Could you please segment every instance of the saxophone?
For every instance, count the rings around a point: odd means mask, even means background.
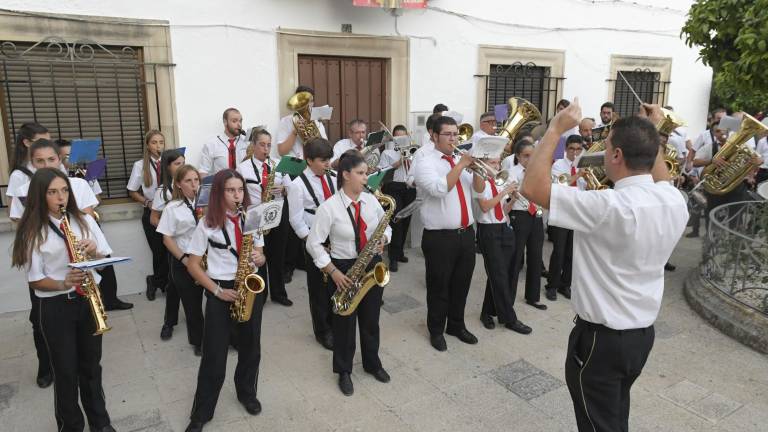
[[[768,131],[768,126],[764,125],[753,117],[745,113],[739,131],[728,138],[726,142],[712,159],[720,157],[728,163],[722,167],[712,164],[708,165],[703,171],[702,175],[705,189],[709,194],[722,195],[734,190],[750,172],[757,167],[753,162],[757,154],[745,144],[753,136],[762,132]]]
[[[373,194],[386,209],[384,214],[371,237],[359,254],[351,268],[347,271],[346,276],[352,280],[352,285],[348,290],[338,287],[332,296],[332,308],[334,313],[343,316],[351,315],[356,309],[360,302],[371,288],[375,285],[384,286],[389,283],[390,275],[388,267],[382,262],[377,263],[371,271],[366,273],[366,269],[371,260],[377,253],[377,247],[394,213],[396,207],[395,200],[390,196],[382,194],[378,189]]]
[[[102,301],[99,287],[95,282],[91,273],[86,271],[86,275],[81,287],[84,292],[89,304],[92,316],[95,323],[95,327],[94,336],[103,334],[111,329],[106,323],[107,317]],[[71,229],[67,215],[66,207],[60,205],[59,210],[62,217],[62,230],[66,240],[70,254],[73,258],[72,263],[82,262],[87,260],[81,248],[79,248],[78,241]]]
[[[253,305],[256,295],[264,291],[265,287],[265,280],[256,273],[251,261],[251,257],[253,248],[253,234],[244,234],[242,237],[237,267],[234,284],[234,289],[237,291],[238,297],[232,304],[230,310],[230,315],[233,320],[240,323],[248,321],[251,317]],[[237,205],[242,219],[244,216],[245,212],[241,204]]]

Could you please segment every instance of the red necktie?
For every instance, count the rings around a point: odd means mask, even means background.
[[[573,176],[575,176],[577,172],[576,168],[575,166],[571,166],[571,171],[570,175]],[[576,186],[576,181],[575,179],[571,182],[571,186]]]
[[[160,168],[160,162],[161,161],[153,162],[153,163],[155,170],[157,183],[158,187],[161,183],[161,180],[160,173],[161,175]]]
[[[528,209],[527,209],[529,213],[531,216],[535,216],[537,211],[536,212],[536,207],[534,203],[533,202],[529,202]]]
[[[360,248],[361,251],[365,246],[367,242],[367,238],[366,233],[367,226],[361,214],[361,202],[352,203],[355,208],[355,218],[358,229]]]
[[[328,183],[327,183],[324,175],[318,175],[317,177],[321,180],[324,197],[324,201],[331,197],[331,192]]]
[[[72,252],[69,242],[66,236],[64,236],[64,240],[67,247],[67,253],[69,258],[69,262],[74,262],[74,258]],[[77,285],[73,288],[75,288],[76,293],[82,296],[86,295],[85,294],[85,293],[80,285]],[[62,233],[65,231],[65,226],[63,222],[61,222],[59,227]]]
[[[500,202],[495,205],[494,209],[495,215],[498,221],[502,221],[503,219],[503,213],[501,203],[500,205]],[[491,188],[492,192],[492,196],[495,197],[498,195],[498,191],[493,179],[489,179],[489,181]]]
[[[266,188],[267,186],[269,170],[268,172],[268,166],[265,161],[265,163],[263,163],[262,182],[262,188]]]
[[[459,197],[460,206],[461,212],[461,228],[467,228],[468,224],[468,210],[463,190],[463,188],[460,177],[456,184],[456,189],[458,193]],[[449,162],[451,168],[455,167],[455,164],[451,156],[443,155],[443,159]]]
[[[234,141],[235,143],[235,138],[230,138],[228,139],[229,143],[228,152],[229,152],[228,157],[228,164],[230,169],[235,169],[236,167],[235,146]]]
[[[239,254],[241,246],[242,240],[242,233],[240,225],[240,219],[239,215],[231,216],[228,215],[228,218],[231,220],[235,227],[235,235],[236,247]]]

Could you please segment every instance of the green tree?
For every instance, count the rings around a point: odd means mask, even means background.
[[[693,4],[681,33],[689,47],[697,46],[703,63],[712,67],[714,74],[714,97],[732,109],[754,112],[768,109],[768,0],[700,0]]]

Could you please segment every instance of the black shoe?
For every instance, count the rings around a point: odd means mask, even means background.
[[[331,332],[329,332],[323,335],[316,335],[316,339],[318,343],[326,349],[332,351],[333,349],[333,336]]]
[[[146,277],[146,297],[148,301],[154,301],[156,297],[156,294],[157,288],[153,286],[152,281],[152,277],[151,275]]]
[[[478,344],[478,339],[471,333],[465,328],[455,332],[446,331],[447,334],[451,335],[456,337],[463,342],[469,344]]]
[[[534,303],[535,302],[530,302],[526,301],[527,304],[531,306],[540,310],[547,310],[547,306],[543,304],[538,302]]]
[[[395,260],[390,260],[389,265],[389,271],[392,272],[397,272],[398,270],[398,262]]]
[[[506,328],[521,334],[530,334],[532,331],[531,327],[528,326],[524,324],[521,321],[517,320],[513,323],[507,323],[505,324],[505,328]]]
[[[107,426],[97,427],[89,427],[90,431],[93,432],[116,432],[116,430],[110,425],[105,425]]]
[[[185,432],[202,432],[203,430],[203,423],[201,422],[191,421],[185,430]]]
[[[173,327],[172,325],[164,324],[161,330],[160,336],[162,340],[166,341],[171,339],[173,334]]]
[[[161,284],[159,288],[163,294],[165,294],[167,289],[167,282],[166,282],[162,284]]]
[[[261,405],[258,399],[254,397],[253,399],[248,400],[238,399],[245,409],[250,415],[257,415],[261,413],[262,409]]]
[[[48,373],[37,377],[36,382],[39,388],[46,388],[50,386],[52,384],[53,380],[52,375]]]
[[[371,372],[369,371],[365,371],[367,372],[373,376],[376,380],[382,383],[387,383],[390,381],[390,377],[388,373],[382,368],[379,369],[379,370]]]
[[[433,347],[437,350],[441,352],[443,352],[447,350],[447,345],[444,337],[441,333],[437,335],[431,335],[430,338],[430,342]]]
[[[349,396],[353,395],[354,391],[354,387],[351,378],[350,373],[346,372],[341,372],[343,373],[339,373],[338,385],[340,390],[345,396]]]
[[[699,237],[699,233],[695,231],[693,231],[685,235],[686,238],[697,238]]]
[[[117,298],[116,302],[109,305],[105,306],[106,311],[119,310],[126,310],[134,308],[132,303],[124,302],[118,299]]]
[[[195,345],[194,348],[194,355],[199,357],[202,356],[202,347],[199,345]]]
[[[396,260],[402,263],[408,263],[409,261],[409,260],[406,256],[402,255]]]
[[[562,287],[557,289],[557,292],[567,299],[571,299],[571,291],[570,287]]]
[[[676,270],[676,266],[673,265],[667,262],[664,267],[664,270],[667,271],[672,272]]]
[[[287,307],[289,307],[293,305],[292,301],[286,297],[282,297],[278,298],[272,298],[273,303],[277,303]]]
[[[556,291],[555,289],[546,289],[545,297],[549,300],[551,301],[555,301],[557,300],[557,296]]]
[[[495,324],[493,318],[489,315],[481,314],[480,319],[480,320],[485,328],[490,330],[495,328]]]
[[[284,284],[289,284],[292,280],[293,275],[293,271],[292,270],[290,271],[286,271],[283,276],[283,280]]]

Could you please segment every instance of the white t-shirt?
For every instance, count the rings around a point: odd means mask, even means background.
[[[214,247],[209,244],[209,240],[222,245],[226,244],[225,238],[220,228],[209,228],[206,224],[205,218],[201,218],[184,252],[193,255],[202,257],[207,250],[207,275],[212,279],[216,280],[231,281],[235,279],[238,262],[238,258],[228,249],[222,249]],[[227,218],[225,222],[225,226],[230,240],[230,248],[237,250],[234,224]],[[254,247],[263,247],[263,236],[253,235]]]
[[[144,198],[151,201],[154,197],[155,192],[158,186],[158,180],[156,170],[150,167],[150,173],[152,182],[149,186],[143,185],[143,169],[144,163],[142,158],[134,163],[127,185],[127,189],[130,191],[137,192],[141,187]],[[159,164],[161,160],[157,159],[151,158],[152,164]]]
[[[171,237],[181,251],[186,251],[197,225],[194,214],[195,206],[194,201],[189,202],[189,207],[184,200],[172,200],[167,205],[160,218],[156,231],[164,235]]]

